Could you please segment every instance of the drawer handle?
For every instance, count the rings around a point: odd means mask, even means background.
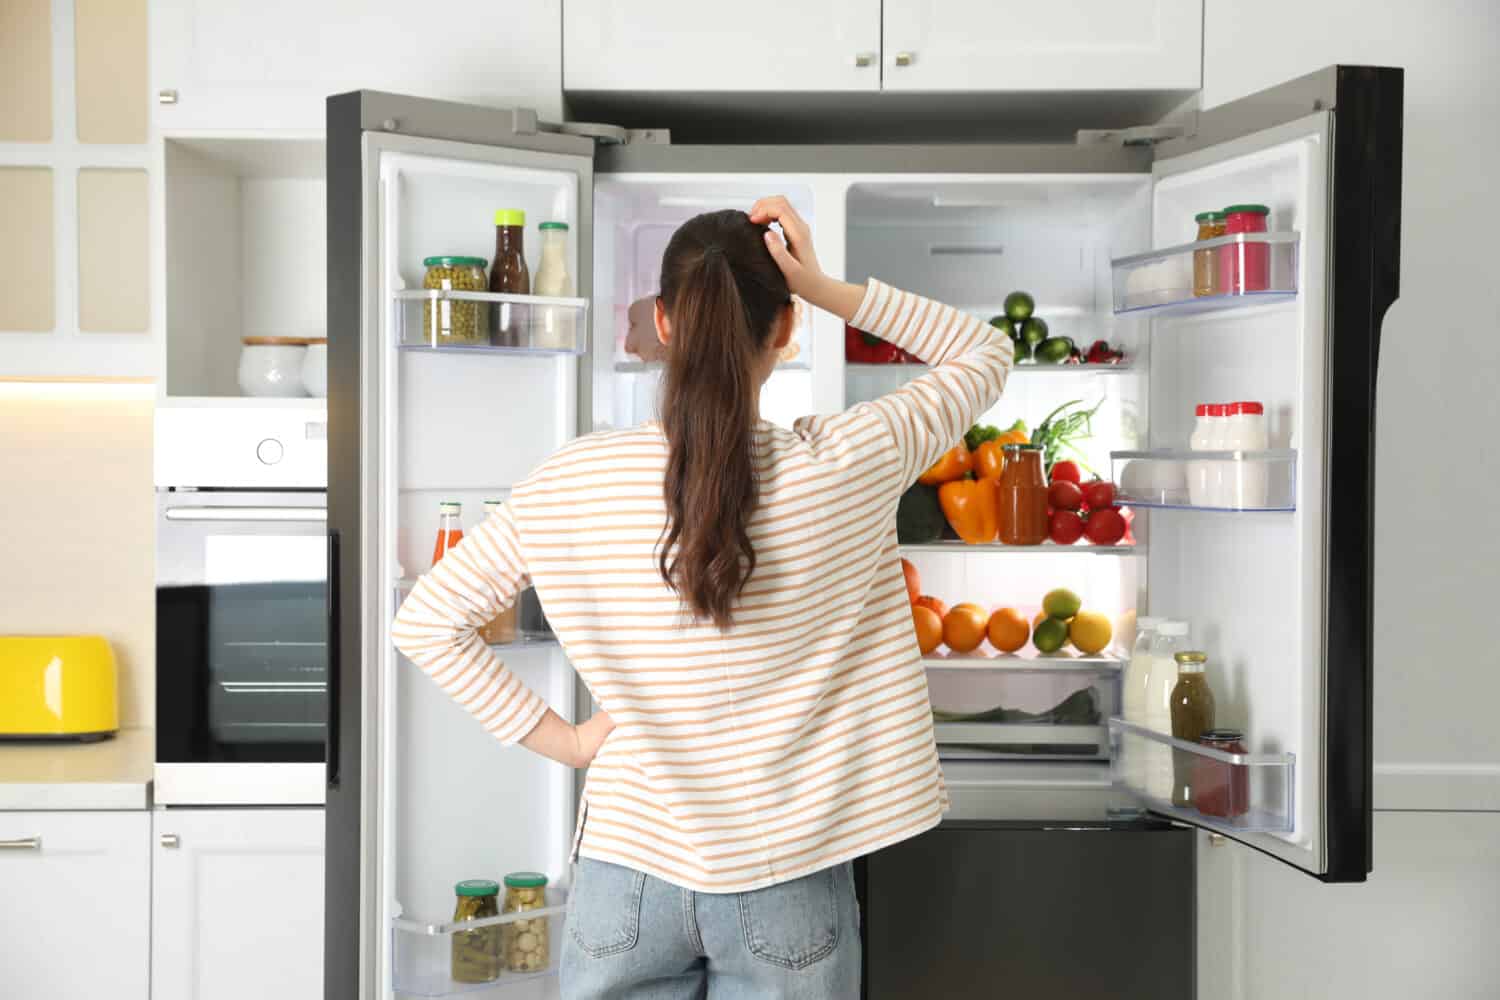
[[[42,845],[42,838],[38,836],[8,840],[0,840],[0,849],[11,850],[40,850]]]
[[[173,834],[162,834],[159,839],[161,848],[175,849],[180,846],[180,839],[179,835]]]
[[[914,60],[914,55],[910,52],[899,52],[895,54],[894,60],[896,67],[907,67],[911,66]]]
[[[866,68],[873,65],[875,61],[875,57],[874,53],[866,52],[855,53],[853,60],[854,66],[858,68]]]

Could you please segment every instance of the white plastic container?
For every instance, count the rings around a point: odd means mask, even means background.
[[[1174,654],[1187,648],[1189,629],[1186,622],[1167,620],[1157,626],[1150,647],[1148,675],[1145,687],[1145,725],[1170,737],[1172,730],[1170,707],[1170,695],[1178,680],[1178,669]],[[1150,741],[1141,746],[1143,778],[1141,786],[1149,797],[1170,803],[1174,782],[1174,765],[1171,747]]]
[[[1212,460],[1201,463],[1205,470],[1203,477],[1205,490],[1202,502],[1192,501],[1195,505],[1209,507],[1225,507],[1231,491],[1230,486],[1233,474],[1229,463],[1223,460]],[[1206,404],[1206,446],[1204,450],[1221,451],[1229,448],[1228,404]]]
[[[306,395],[302,380],[302,365],[307,351],[306,340],[302,338],[278,337],[244,337],[237,370],[237,380],[242,393],[254,397],[301,397]]]
[[[327,338],[312,339],[307,345],[300,372],[300,378],[307,395],[323,399],[327,394]]]
[[[1147,687],[1151,663],[1151,644],[1157,628],[1165,619],[1148,616],[1137,618],[1137,631],[1130,657],[1122,677],[1122,715],[1127,721],[1146,726]],[[1145,761],[1136,753],[1125,757],[1125,773],[1128,787],[1143,788],[1145,784]]]
[[[1227,431],[1228,448],[1244,451],[1263,451],[1270,447],[1263,403],[1256,401],[1242,401],[1228,404]],[[1266,505],[1268,497],[1268,467],[1264,460],[1249,459],[1237,464],[1227,486],[1226,505],[1241,508],[1260,508]]]
[[[1186,471],[1188,486],[1189,503],[1195,506],[1210,506],[1211,463],[1204,461],[1187,462]],[[1195,424],[1189,440],[1189,448],[1193,451],[1204,451],[1209,449],[1213,429],[1208,416],[1209,404],[1199,403],[1195,409]]]

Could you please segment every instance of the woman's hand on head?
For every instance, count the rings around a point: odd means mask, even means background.
[[[823,273],[814,251],[810,228],[785,197],[778,195],[757,200],[749,212],[750,221],[759,225],[779,224],[782,232],[780,236],[773,230],[768,230],[765,237],[767,247],[786,279],[790,291],[804,300],[838,316],[847,322],[855,315],[863,299],[865,288],[831,278]]]

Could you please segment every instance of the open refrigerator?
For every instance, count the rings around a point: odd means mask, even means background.
[[[330,98],[328,111],[329,527],[333,671],[329,718],[326,976],[329,996],[555,996],[579,779],[561,766],[498,745],[393,648],[386,635],[406,587],[428,564],[439,501],[460,501],[470,521],[570,437],[652,419],[661,368],[631,336],[631,305],[654,295],[661,250],[674,227],[699,212],[784,192],[810,222],[825,270],[857,282],[871,276],[984,316],[999,312],[1007,291],[1028,289],[1054,329],[1082,344],[1105,338],[1125,353],[1120,365],[1018,366],[988,423],[1032,422],[1065,400],[1102,401],[1085,452],[1090,467],[1133,483],[1131,536],[1119,546],[905,545],[935,595],[1032,612],[1045,590],[1065,585],[1117,624],[1114,643],[1097,655],[931,655],[928,681],[936,708],[956,713],[998,706],[1039,713],[1080,690],[1090,693],[1086,719],[940,723],[939,747],[951,784],[983,784],[993,776],[1027,774],[1033,792],[1086,775],[1117,784],[1116,801],[1234,838],[1326,881],[1361,881],[1370,868],[1373,399],[1381,317],[1398,292],[1401,71],[1335,67],[1199,116],[1189,134],[1153,145],[999,146],[675,146],[651,136],[607,145],[520,113],[362,91]],[[1188,620],[1194,646],[1208,650],[1220,722],[1244,729],[1246,753],[1223,755],[1120,720],[1120,681],[1136,613]],[[423,289],[423,258],[435,255],[491,256],[495,208],[569,224],[568,265],[577,296],[547,299]],[[764,390],[762,414],[780,424],[873,397],[920,373],[920,366],[846,364],[842,320],[804,308],[793,343]],[[1251,509],[1201,509],[1161,485],[1207,454],[1185,451],[1197,401],[1264,399],[1271,450],[1206,456],[1269,469],[1268,499]],[[1192,295],[1193,214],[1236,201],[1269,206],[1268,232],[1229,243],[1262,243],[1273,265],[1265,294]],[[1166,752],[1247,774],[1252,809],[1219,819],[1150,795],[1131,762]],[[550,918],[550,962],[476,985],[451,978],[454,936],[522,918]],[[519,870],[548,875],[545,910],[453,925],[454,883]],[[585,718],[593,706],[558,644],[542,638],[500,650],[508,665],[565,717]],[[569,331],[501,347],[449,344],[432,333],[434,311],[472,305],[529,316],[527,328]]]

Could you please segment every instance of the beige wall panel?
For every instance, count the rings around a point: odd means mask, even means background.
[[[55,323],[53,208],[53,172],[47,167],[0,167],[0,331],[52,331]],[[0,0],[1,7],[10,0]]]
[[[85,332],[147,332],[149,321],[149,260],[148,175],[143,169],[82,169],[78,173],[79,329]]]
[[[77,113],[77,137],[79,142],[126,144],[147,142],[149,103],[147,20],[147,0],[75,0],[75,21]]]
[[[0,142],[46,142],[52,138],[52,53],[50,0],[0,0]]]

